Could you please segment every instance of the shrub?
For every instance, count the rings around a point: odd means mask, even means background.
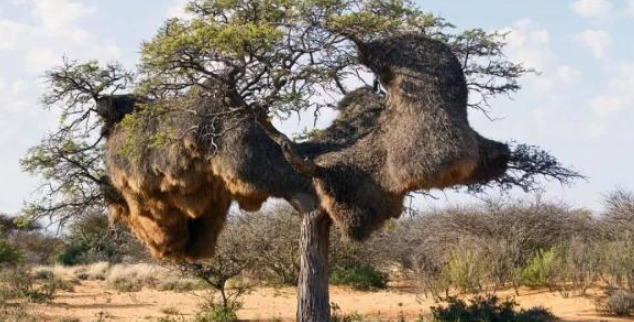
[[[161,313],[168,315],[179,315],[180,313],[178,309],[172,306],[168,307],[166,307],[161,309]]]
[[[299,274],[299,237],[300,217],[294,214],[293,208],[280,206],[257,214],[245,214],[237,218],[230,218],[226,227],[232,229],[241,238],[238,245],[245,245],[237,249],[242,257],[246,256],[257,261],[257,265],[250,265],[245,272],[253,279],[269,282],[273,284],[296,285]],[[224,239],[222,233],[220,238]]]
[[[162,291],[185,292],[192,291],[206,287],[202,283],[187,279],[179,278],[168,278],[158,284],[158,290]]]
[[[612,315],[623,316],[627,316],[631,315],[634,310],[634,293],[624,292],[620,291],[608,297],[605,304],[604,309],[605,312]]]
[[[13,265],[17,263],[21,258],[21,253],[19,249],[4,239],[0,239],[0,266],[5,265]]]
[[[34,322],[41,321],[37,317],[30,314],[28,312],[24,305],[18,305],[4,306],[0,305],[0,321],[4,321],[27,322]]]
[[[238,320],[237,316],[233,308],[220,306],[210,307],[198,313],[195,318],[195,322],[237,322]]]
[[[338,304],[331,302],[329,306],[330,310],[330,322],[362,322],[366,320],[359,314],[357,313],[348,314],[344,314]]]
[[[448,284],[460,289],[468,291],[482,290],[481,284],[482,280],[486,278],[486,270],[485,263],[478,254],[476,251],[464,250],[460,247],[451,253],[450,259],[443,271],[443,275]]]
[[[160,322],[185,322],[187,321],[183,315],[174,316],[170,316],[168,315],[166,316],[160,317],[155,321]]]
[[[599,248],[601,259],[601,270],[605,277],[610,277],[605,279],[609,286],[615,288],[625,288],[634,293],[634,270],[631,268],[634,267],[634,233],[624,233],[614,236],[615,240],[605,241],[601,242]]]
[[[58,257],[59,264],[68,265],[87,264],[104,261],[114,263],[118,263],[128,258],[137,259],[142,259],[147,257],[147,252],[131,234],[126,230],[117,226],[111,226],[106,214],[98,211],[99,212],[89,212],[75,219],[68,227],[68,232],[65,238],[66,246]]]
[[[586,291],[601,277],[601,267],[600,263],[601,253],[599,250],[596,234],[586,237],[577,236],[568,241],[563,242],[559,248],[561,256],[561,265],[558,270],[557,279],[557,287],[561,295],[568,298],[571,294],[585,295]]]
[[[39,269],[41,270],[38,270],[33,273],[34,277],[35,278],[39,280],[51,280],[55,278],[55,275],[53,271],[44,269]]]
[[[535,288],[540,287],[550,287],[552,286],[560,265],[560,260],[556,249],[554,248],[547,251],[538,250],[535,255],[530,260],[526,267],[522,269],[521,274],[522,283],[527,286]]]
[[[59,318],[58,322],[79,322],[82,321],[78,318],[74,317],[64,317],[60,319]]]
[[[109,282],[109,287],[120,292],[138,292],[142,290],[143,285],[137,280],[130,278],[122,277],[118,277]]]
[[[330,275],[330,282],[336,285],[347,285],[351,286],[355,289],[362,290],[366,290],[385,289],[387,286],[388,278],[387,274],[379,271],[370,265],[364,264],[354,264],[342,269],[334,270]]]
[[[518,304],[513,300],[507,300],[501,303],[496,296],[489,296],[485,297],[477,296],[468,303],[463,300],[453,297],[449,298],[447,307],[431,307],[434,321],[441,322],[462,322],[466,321],[483,322],[540,322],[555,321],[556,319],[547,309],[538,307],[527,310],[514,311]]]
[[[135,265],[119,264],[111,266],[107,269],[106,283],[109,287],[122,292],[136,292],[141,290],[144,286],[155,287],[158,283],[159,277],[164,272],[160,267],[153,265],[140,263]],[[95,267],[95,271],[98,273],[102,271]]]
[[[23,267],[17,267],[10,270],[3,271],[0,277],[0,283],[4,284],[3,295],[8,298],[23,298],[31,302],[39,303],[50,302],[58,290],[72,291],[72,285],[54,277],[49,279],[38,281],[34,275],[29,273],[27,269]]]
[[[82,257],[87,250],[88,250],[88,246],[82,243],[72,243],[66,247],[58,257],[58,262],[63,265],[69,266],[76,265],[82,263]]]
[[[105,280],[108,273],[111,268],[110,262],[98,262],[89,265],[80,270],[76,271],[76,277],[82,280]]]

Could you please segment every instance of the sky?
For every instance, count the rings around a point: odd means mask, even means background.
[[[634,0],[542,0],[522,1],[500,0],[415,0],[420,9],[440,15],[460,29],[479,28],[508,32],[506,54],[509,59],[536,69],[541,73],[521,79],[522,91],[510,97],[493,100],[489,115],[496,120],[491,121],[478,111],[469,111],[472,126],[485,136],[502,141],[512,140],[539,145],[589,178],[567,188],[553,182],[544,182],[546,198],[597,211],[601,211],[604,194],[618,188],[634,191],[634,105]],[[35,190],[42,181],[21,171],[19,160],[50,131],[54,129],[58,121],[55,111],[46,110],[39,101],[45,86],[42,76],[46,70],[59,64],[63,57],[80,60],[97,59],[103,62],[118,61],[132,68],[138,60],[140,43],[151,38],[167,17],[182,15],[183,0],[108,0],[0,0],[0,212],[17,214],[25,200],[33,198]],[[437,199],[417,198],[414,203],[419,207],[438,206],[468,202],[475,200],[462,194],[433,192]],[[290,134],[312,125],[313,119],[308,115],[300,119],[292,118],[284,122],[282,128]],[[317,122],[318,126],[326,126],[334,116],[334,112],[324,112]],[[512,196],[524,197],[523,192],[515,191]]]

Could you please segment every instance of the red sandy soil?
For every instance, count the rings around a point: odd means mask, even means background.
[[[191,320],[199,309],[206,293],[202,291],[180,293],[147,289],[132,293],[121,293],[107,289],[103,281],[83,281],[70,293],[60,293],[51,304],[32,304],[28,309],[42,321],[59,321],[65,318],[76,318],[82,321],[95,321],[101,316],[104,321],[155,321],[169,312],[176,321],[181,321],[181,316],[186,320]],[[342,314],[357,313],[371,320],[394,321],[402,314],[409,320],[414,320],[421,314],[429,314],[429,307],[437,304],[433,300],[421,297],[403,288],[376,292],[361,292],[339,287],[331,287],[331,301],[338,305]],[[515,300],[523,307],[542,306],[549,309],[558,317],[565,321],[632,321],[632,319],[603,316],[596,311],[595,300],[600,291],[589,292],[588,296],[573,296],[566,298],[558,293],[524,290]],[[267,321],[273,319],[277,321],[293,321],[295,313],[295,290],[289,286],[282,288],[258,288],[243,297],[243,307],[238,313],[239,319],[247,321]],[[498,297],[504,298],[513,295],[512,291],[497,292]]]

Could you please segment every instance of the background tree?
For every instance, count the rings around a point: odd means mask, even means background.
[[[193,88],[211,93],[220,88],[227,91],[230,105],[235,107],[213,117],[242,117],[254,119],[282,149],[288,161],[301,171],[311,166],[294,149],[294,143],[270,125],[268,118],[284,116],[290,113],[331,107],[357,83],[373,84],[377,91],[385,90],[373,75],[357,58],[357,46],[361,43],[401,34],[420,34],[448,43],[462,65],[472,95],[468,105],[486,111],[490,97],[519,90],[518,78],[532,70],[506,60],[503,54],[504,35],[475,29],[457,33],[442,19],[422,12],[407,1],[354,0],[350,1],[334,0],[294,1],[290,0],[232,1],[198,0],[187,5],[192,18],[187,20],[169,19],[152,40],[143,44],[141,63],[136,77],[114,65],[101,67],[95,62],[84,63],[66,62],[59,68],[47,73],[51,88],[44,98],[45,105],[63,110],[60,129],[31,150],[22,163],[26,170],[43,175],[47,182],[43,187],[43,199],[30,205],[29,212],[34,218],[48,215],[64,220],[94,207],[103,207],[105,201],[120,198],[103,172],[103,142],[116,122],[120,121],[128,110],[104,109],[112,95],[133,91],[143,101],[183,100]],[[505,189],[518,185],[527,190],[535,188],[535,175],[550,176],[564,182],[579,175],[564,168],[549,154],[534,147],[519,145],[511,152],[509,172],[494,183]],[[328,232],[331,223],[318,213],[304,214],[302,252],[312,264],[322,265],[328,238],[311,240],[311,231]],[[167,111],[158,103],[154,108],[142,107],[125,124],[130,127],[159,118]],[[159,133],[141,145],[157,144],[171,138]],[[328,315],[321,307],[320,312],[307,312],[299,319],[320,318]],[[309,258],[316,245],[322,252],[313,253],[317,258]],[[321,293],[327,302],[327,286]],[[481,191],[482,187],[475,184],[474,191]]]
[[[149,258],[149,254],[145,248],[135,238],[130,231],[119,225],[111,225],[105,212],[101,210],[98,212],[84,212],[81,217],[73,218],[72,222],[66,225],[63,240],[64,242],[63,249],[58,256],[57,261],[64,265],[88,264],[97,262],[106,261],[111,263],[130,262],[135,262]]]
[[[105,119],[96,108],[94,101],[104,95],[126,89],[132,79],[132,75],[124,70],[117,64],[101,66],[95,61],[79,64],[64,59],[63,64],[45,74],[50,85],[48,91],[42,96],[42,102],[47,109],[57,109],[61,111],[59,128],[54,132],[49,134],[37,145],[31,148],[21,163],[24,170],[42,177],[44,182],[40,187],[39,199],[28,201],[24,211],[29,219],[48,218],[63,223],[67,220],[80,217],[86,213],[104,211],[104,195],[108,190],[103,165],[103,143],[106,135],[101,130]]]

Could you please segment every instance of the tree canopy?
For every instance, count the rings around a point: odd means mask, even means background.
[[[45,74],[50,86],[42,99],[45,107],[62,111],[59,128],[30,150],[22,162],[25,170],[43,176],[42,198],[29,203],[27,213],[36,217],[49,216],[59,219],[72,218],[92,207],[104,207],[104,196],[112,192],[103,164],[103,145],[112,123],[120,121],[123,115],[109,115],[99,103],[114,95],[132,94],[152,102],[185,102],[169,105],[188,110],[187,93],[193,89],[213,91],[220,85],[228,92],[234,108],[223,111],[218,117],[234,114],[250,115],[262,120],[335,106],[342,96],[362,84],[372,85],[378,92],[385,91],[372,71],[359,62],[356,44],[401,34],[418,34],[441,41],[449,45],[462,66],[470,93],[468,106],[486,112],[491,98],[498,95],[508,95],[520,89],[519,78],[533,70],[520,64],[509,61],[504,55],[504,34],[476,29],[460,31],[443,19],[424,12],[408,1],[396,0],[269,0],[251,1],[229,0],[196,0],[187,5],[188,19],[168,19],[153,39],[143,43],[140,62],[135,71],[127,71],[115,63],[103,65],[95,61],[83,62],[67,61]],[[511,155],[509,173],[489,184],[507,189],[516,186],[529,190],[537,186],[536,175],[546,175],[565,182],[579,175],[563,167],[549,153],[528,145],[517,145]],[[131,128],[166,113],[164,104],[150,104],[125,117],[122,124]],[[159,144],[183,133],[156,133],[147,144]],[[272,130],[275,141],[283,145],[291,140]],[[472,191],[482,191],[482,185],[474,185]]]

